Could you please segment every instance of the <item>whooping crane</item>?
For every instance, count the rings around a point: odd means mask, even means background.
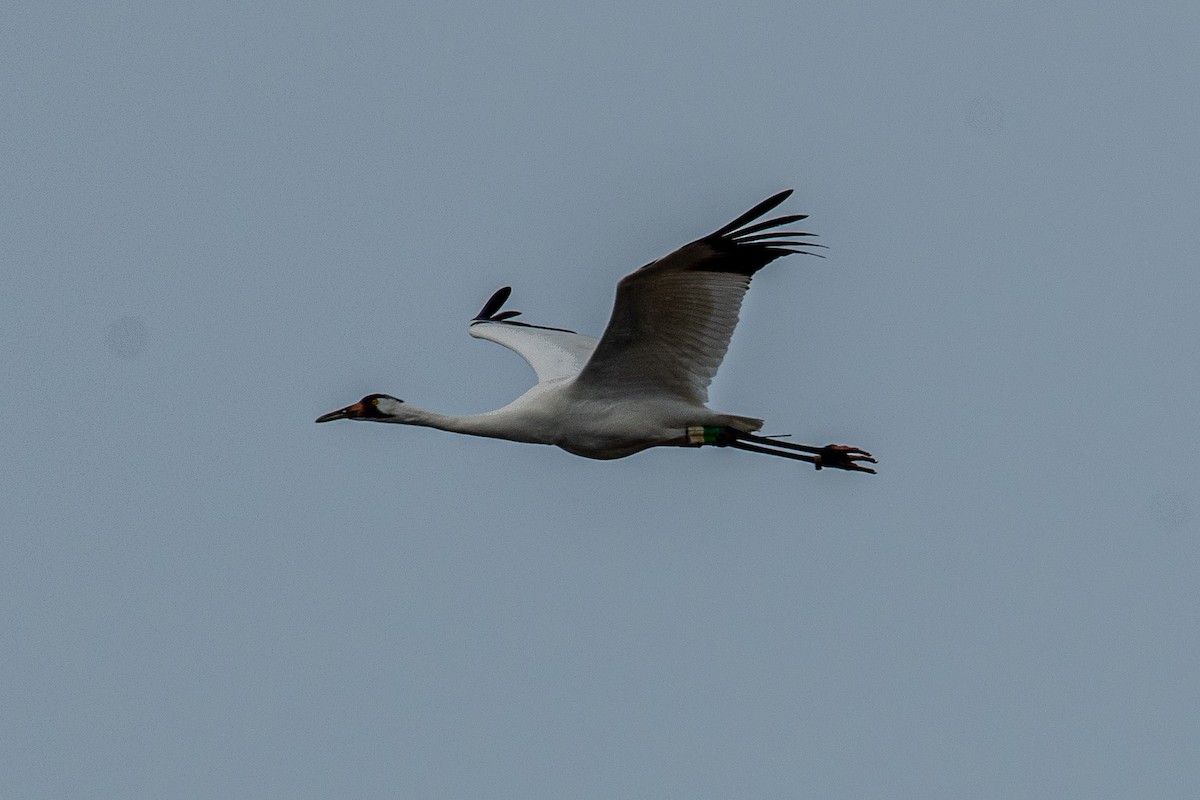
[[[354,404],[315,419],[317,423],[347,419],[426,426],[459,433],[557,446],[573,454],[596,459],[617,459],[655,446],[728,447],[806,461],[816,466],[875,473],[866,463],[877,463],[868,451],[844,445],[808,446],[753,434],[763,426],[763,419],[714,412],[706,407],[707,390],[727,351],[742,301],[754,274],[775,259],[793,253],[820,255],[800,248],[821,246],[805,239],[816,234],[778,228],[805,219],[807,215],[786,215],[750,224],[782,203],[791,193],[790,189],[768,198],[723,227],[625,276],[619,283],[612,315],[600,339],[558,328],[533,325],[512,320],[521,312],[500,310],[512,292],[509,286],[497,290],[470,324],[469,335],[500,344],[518,353],[535,371],[537,384],[500,410],[466,416],[452,416],[422,409],[386,394],[371,394]]]

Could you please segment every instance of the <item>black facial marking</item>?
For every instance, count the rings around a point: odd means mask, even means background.
[[[363,418],[381,418],[386,416],[376,405],[375,401],[379,399],[385,399],[400,401],[396,398],[389,395],[378,393],[365,396],[360,402],[363,407]]]

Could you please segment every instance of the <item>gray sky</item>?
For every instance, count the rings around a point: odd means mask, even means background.
[[[0,301],[0,463],[2,796],[162,798],[832,798],[1193,797],[1200,780],[1199,514],[1196,218],[1200,209],[1198,5],[1194,3],[848,4],[166,4],[23,3],[0,28],[3,285]],[[619,277],[786,187],[830,250],[827,261],[790,257],[759,274],[712,398],[717,409],[768,418],[767,431],[864,446],[882,458],[878,477],[824,472],[732,451],[658,451],[604,464],[537,447],[396,427],[311,422],[373,390],[453,413],[499,407],[533,379],[516,355],[467,337],[466,321],[504,283],[530,321],[599,333]]]

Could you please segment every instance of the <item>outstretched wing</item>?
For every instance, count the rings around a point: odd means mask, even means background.
[[[532,325],[512,320],[520,311],[499,311],[511,293],[511,287],[503,287],[494,293],[470,324],[469,332],[471,336],[497,343],[514,351],[529,363],[534,370],[539,383],[576,376],[587,362],[596,346],[598,339],[564,329]]]
[[[749,225],[783,202],[792,193],[789,189],[768,198],[727,225],[625,276],[619,283],[611,318],[593,354],[577,378],[576,385],[595,395],[668,394],[693,403],[707,403],[707,390],[725,355],[738,320],[740,306],[754,274],[775,259],[793,253],[820,255],[801,248],[821,246],[804,239],[815,234],[778,228],[805,219],[808,215],[787,215]]]

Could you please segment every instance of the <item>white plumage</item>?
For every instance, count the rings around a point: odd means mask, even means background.
[[[598,339],[567,330],[530,326],[481,316],[472,321],[469,330],[471,336],[500,344],[522,356],[532,367],[539,383],[574,377],[584,368],[596,347]],[[495,293],[489,303],[503,302],[512,291],[506,287]]]
[[[500,344],[516,352],[532,366],[538,383],[507,406],[481,415],[451,416],[426,410],[384,394],[373,394],[352,405],[317,418],[318,423],[342,418],[427,426],[460,433],[556,446],[578,455],[600,459],[620,458],[654,446],[726,446],[806,461],[822,467],[870,472],[875,459],[864,450],[842,445],[808,446],[755,435],[764,422],[755,418],[714,412],[706,407],[708,388],[728,349],[743,299],[755,272],[777,258],[793,253],[816,255],[802,247],[821,247],[808,240],[815,234],[778,229],[807,216],[789,215],[750,224],[788,198],[790,190],[772,196],[725,226],[625,276],[619,283],[610,322],[599,339],[562,329],[531,325],[512,320],[519,312],[501,310],[511,291],[507,286],[494,293],[470,325],[470,335]]]

